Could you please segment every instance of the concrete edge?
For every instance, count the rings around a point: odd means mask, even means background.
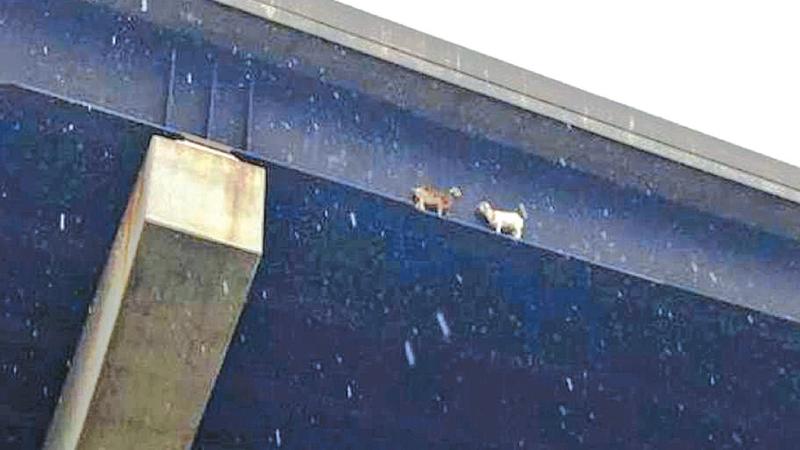
[[[234,253],[247,256],[252,262],[245,276],[246,284],[230,288],[223,277],[222,296],[241,291],[241,296],[231,295],[236,301],[235,316],[225,329],[225,336],[220,359],[216,362],[213,377],[218,376],[226,351],[262,256],[265,221],[266,168],[237,158],[231,154],[208,148],[184,139],[176,140],[154,134],[151,138],[105,263],[77,346],[42,446],[46,450],[68,450],[83,448],[87,424],[92,420],[92,410],[97,407],[98,387],[108,368],[107,358],[119,329],[118,319],[126,308],[131,290],[136,288],[132,282],[142,250],[144,236],[148,228],[157,227],[207,245],[221,246]],[[208,402],[213,386],[213,381],[203,394],[202,407]],[[187,284],[197,283],[199,278],[188,275],[188,283],[178,283],[183,290]],[[119,430],[123,433],[131,423],[121,423]],[[239,266],[222,264],[229,272]],[[240,206],[245,206],[246,215],[239,216]],[[195,432],[199,422],[198,418],[192,425]],[[176,309],[185,309],[187,305],[181,303]],[[199,301],[201,307],[209,302]],[[183,272],[184,267],[174,267]],[[198,215],[205,219],[197,221]]]
[[[93,297],[71,365],[63,384],[42,448],[46,450],[71,450],[77,448],[84,428],[113,333],[137,253],[141,236],[145,227],[147,203],[149,193],[143,170],[140,170],[119,225]]]
[[[569,124],[687,166],[760,190],[800,204],[800,168],[774,159],[537,74],[331,0],[213,0],[215,2],[324,39],[472,91]]]
[[[259,256],[263,255],[264,232],[263,227],[265,212],[264,199],[266,195],[266,171],[263,167],[243,161],[226,152],[206,147],[185,139],[177,140],[154,135],[150,141],[145,164],[150,189],[164,194],[149,200],[146,221],[193,236],[199,239],[217,243]],[[239,206],[257,204],[256,209]]]

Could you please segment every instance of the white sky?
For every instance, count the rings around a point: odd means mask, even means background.
[[[349,5],[519,66],[560,81],[781,160],[800,166],[800,130],[796,124],[800,102],[800,2],[767,0],[753,1],[672,0],[659,2],[626,0],[585,1],[569,0],[489,0],[338,0]]]

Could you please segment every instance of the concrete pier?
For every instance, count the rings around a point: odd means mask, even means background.
[[[264,169],[195,144],[155,136],[151,144],[97,288],[96,295],[43,448],[50,449],[123,449],[128,448],[179,449],[191,445],[235,328],[262,252],[266,177]]]

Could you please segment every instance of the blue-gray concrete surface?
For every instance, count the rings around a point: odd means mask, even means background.
[[[800,336],[797,325],[531,247],[415,212],[411,207],[274,165],[269,172],[267,256],[261,267],[194,446],[198,449],[242,448],[290,448],[665,448],[786,447],[800,436],[793,424],[800,418]]]
[[[785,447],[800,437],[794,424],[800,417],[800,331],[795,323],[604,268],[457,222],[418,213],[409,205],[268,160],[267,252],[203,420],[194,448],[272,448],[335,448],[566,446],[617,447]],[[0,448],[37,448],[45,432],[98,275],[150,135],[160,130],[9,86],[0,92],[0,153],[3,174],[0,185],[2,336],[0,358]]]
[[[59,102],[4,86],[0,91],[0,449],[35,449],[41,445],[83,324],[97,282],[152,132],[150,128],[106,116],[88,113],[85,108],[66,108]]]
[[[197,438],[196,448],[251,448],[298,447],[571,446],[785,447],[800,437],[792,425],[800,416],[799,320],[800,264],[797,205],[415,74],[323,41],[203,1],[151,2],[144,13],[139,1],[7,1],[0,5],[0,78],[95,106],[85,107],[8,86],[0,94],[0,448],[36,448],[43,437],[99,273],[150,135],[165,130],[196,134],[242,149],[269,166],[267,254]],[[523,243],[491,235],[473,211],[484,197],[509,208],[524,201],[531,215]],[[419,182],[461,186],[465,193],[447,221],[415,212],[408,204],[409,189]]]
[[[0,61],[0,77],[184,132],[196,134],[325,175],[394,198],[404,198],[415,183],[462,184],[466,195],[456,218],[478,224],[470,209],[484,196],[510,208],[524,201],[534,217],[525,241],[782,317],[800,319],[800,248],[797,244],[800,209],[797,205],[642,152],[543,117],[527,113],[326,42],[203,0],[180,2],[151,2],[144,13],[140,1],[125,0],[87,3],[73,0],[32,2],[12,0],[0,5]]]

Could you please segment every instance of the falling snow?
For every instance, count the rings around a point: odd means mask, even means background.
[[[428,328],[434,325],[431,323],[429,314],[431,310],[429,309],[424,314],[423,318],[425,323],[420,325],[422,333],[421,337],[415,337],[421,333],[417,328],[413,328],[412,333],[408,335],[409,339],[404,340],[404,355],[409,367],[414,368],[416,364],[416,360],[415,351],[412,345],[419,345],[424,353],[420,355],[426,356],[423,367],[428,364],[428,362],[434,359],[432,351],[427,347],[422,346],[424,341],[427,337],[427,333],[431,331],[435,338],[435,329]],[[447,320],[453,320],[456,330],[459,334],[458,339],[466,339],[465,332],[469,328],[470,318],[464,318],[458,305],[454,305],[447,308],[449,317],[446,317],[442,309],[435,310],[435,316],[436,322],[445,341],[451,340],[452,331]],[[337,221],[330,224],[327,220],[323,222],[315,224],[317,232],[321,232],[323,227],[322,223],[324,223],[326,227],[330,227],[332,233],[338,229],[333,226],[337,225],[346,229],[349,222],[351,229],[356,229],[358,224],[357,222],[356,213],[352,211],[348,213],[347,219],[341,216],[336,216],[340,210],[336,210],[331,221]],[[79,220],[76,209],[68,209],[72,215],[68,218],[66,211],[60,213],[58,219],[58,226],[61,233],[66,231],[68,219],[71,230],[71,234],[65,234],[62,236],[69,236],[77,234],[82,227]],[[367,385],[367,380],[363,379],[358,380],[364,384],[355,383],[355,379],[350,379],[346,384],[346,398],[351,399],[355,397],[355,390],[358,389],[362,399],[369,396],[367,395],[374,387]],[[468,288],[460,288],[456,285],[455,290],[466,291],[465,296],[471,295],[473,289],[477,289],[473,285],[477,286],[478,288],[482,287],[481,283],[483,282],[480,277],[471,276],[467,273],[470,278],[471,282]],[[362,228],[361,232],[365,232],[365,230],[372,231],[373,221],[365,211],[360,209],[360,214],[366,214],[362,216]],[[48,338],[53,332],[46,328],[42,327],[41,330],[36,328],[28,329],[33,338],[37,338],[41,334],[43,338]],[[357,365],[361,359],[357,351],[347,348],[349,361],[348,366]],[[454,289],[452,285],[453,279],[447,278],[448,274],[443,277],[441,282],[444,286],[441,290],[447,294]],[[47,228],[52,231],[52,217],[58,210],[43,214],[47,223],[43,228]],[[282,447],[282,438],[280,429],[274,428],[274,441],[277,447]],[[721,388],[727,387],[728,384],[732,384],[735,380],[734,373],[729,374],[725,371],[721,371],[721,376],[726,376],[726,383]],[[576,388],[571,377],[565,377],[563,381],[569,392],[574,392]],[[335,361],[339,366],[334,368],[340,371],[348,369],[343,366],[343,357],[338,354],[334,354]],[[673,319],[673,313],[669,310],[665,310],[659,307],[657,316],[662,317],[667,316],[670,320]],[[683,352],[682,342],[664,342],[667,347],[667,351],[675,345],[676,345],[679,352]],[[229,296],[229,285],[227,280],[221,280],[221,288],[223,295]],[[589,383],[585,381],[587,376],[584,370],[582,382],[579,374],[579,384],[581,384],[582,391],[588,390]],[[690,270],[695,274],[700,274],[699,270],[698,263],[694,261],[688,261]],[[261,439],[269,438],[269,428],[273,427],[262,425],[261,431],[262,435]],[[708,277],[712,283],[717,284],[720,280],[714,272],[707,272]],[[744,438],[735,432],[730,436],[737,444],[741,445]],[[710,374],[707,379],[711,387],[716,385],[718,380],[714,374]],[[149,8],[148,0],[141,0],[141,12],[147,12]],[[557,410],[561,416],[567,416],[567,408],[562,405],[558,405]],[[464,279],[460,273],[456,273],[454,277],[458,285],[464,284]],[[193,84],[193,74],[189,71],[185,76],[186,84]],[[606,230],[600,230],[599,235],[603,241],[607,241],[609,236]],[[278,123],[286,130],[290,130],[292,126],[290,122],[283,121]],[[333,372],[334,363],[329,359],[325,359],[324,364],[329,364],[328,372]],[[687,348],[697,345],[696,341],[693,341],[691,336],[687,337]],[[568,163],[565,158],[560,157],[557,164],[563,167],[567,167]],[[751,325],[755,324],[754,316],[748,313],[746,317],[747,322]],[[600,212],[602,216],[608,218],[610,214],[609,208],[603,208]],[[332,91],[332,98],[339,101],[342,95],[337,91]],[[258,334],[249,335],[253,345],[258,342]],[[110,36],[112,46],[116,46],[118,39],[117,35]],[[45,46],[40,49],[45,56],[49,55],[49,48]],[[322,372],[322,364],[318,362],[313,365],[316,370]],[[290,447],[294,442],[295,435],[290,428]],[[156,301],[161,301],[161,292],[156,289],[155,294]],[[320,126],[317,122],[311,122],[311,127],[315,130],[319,130]],[[726,282],[734,280],[734,275],[728,276],[726,271],[721,275],[726,275]],[[686,312],[680,308],[676,314],[690,316],[690,313]],[[396,150],[399,145],[397,140],[393,140],[390,145]],[[397,306],[391,305],[396,310],[404,310],[408,305]],[[239,339],[241,343],[245,343],[246,339],[245,334],[240,334]],[[360,115],[356,113],[353,119],[357,122],[362,120]],[[295,64],[295,60],[289,60],[287,64],[290,68]],[[108,150],[104,150],[103,154],[105,158],[109,158],[110,154]],[[336,389],[341,396],[341,385],[338,381]],[[48,394],[48,389],[46,386],[41,389],[46,397]],[[74,130],[74,124],[69,124],[66,128],[70,131]],[[13,367],[13,375],[17,374],[18,368],[16,364]],[[261,297],[266,300],[266,291],[261,290]],[[623,292],[618,290],[617,297],[623,299]],[[199,347],[202,352],[206,352],[206,346],[203,344]],[[292,154],[290,153],[286,156],[290,163],[292,162]],[[590,411],[588,415],[590,419],[594,420],[594,413]],[[682,403],[677,406],[679,411],[683,411],[684,407]],[[388,314],[390,308],[383,306],[384,313]],[[572,410],[572,413],[577,415],[581,408]],[[314,95],[309,98],[310,103],[315,103]],[[14,126],[16,130],[20,130],[20,125],[16,122]],[[327,208],[324,212],[324,217],[328,218],[329,214]],[[555,211],[552,201],[549,205],[550,210]],[[631,287],[632,296],[635,296],[637,291]],[[57,46],[57,57],[61,52],[61,47]],[[275,295],[280,296],[280,291],[274,288]],[[386,137],[382,144],[387,144],[390,137]],[[300,235],[295,232],[294,235],[297,240],[300,240]],[[201,85],[205,80],[205,75],[201,75]],[[100,38],[103,39],[109,39],[106,33]],[[3,190],[1,194],[4,199],[7,193]],[[301,127],[301,121],[295,121],[294,123]],[[395,364],[402,365],[401,361],[394,360]],[[703,279],[702,274],[695,276],[695,278]],[[27,371],[27,366],[23,366],[23,374]],[[399,355],[393,354],[392,357],[399,359]],[[647,195],[651,194],[650,188],[647,188]],[[596,217],[598,211],[596,208],[593,213]],[[331,353],[327,353],[326,358],[331,358]],[[555,414],[550,405],[550,414]],[[489,309],[490,315],[494,315],[494,311]],[[680,263],[684,264],[687,262],[684,258]],[[705,266],[704,260],[701,256],[700,260]],[[380,310],[381,306],[376,306],[376,311]],[[619,258],[624,261],[625,255],[623,255]],[[558,385],[557,377],[553,384]],[[615,236],[614,230],[611,230],[611,235]],[[538,299],[532,299],[531,303],[538,301]],[[597,229],[590,231],[598,234]],[[187,273],[187,278],[191,278],[191,274]],[[320,67],[320,74],[325,70]],[[58,129],[65,124],[58,124]],[[727,381],[729,376],[732,381],[730,383]],[[720,437],[724,438],[726,434],[721,434]],[[685,272],[686,265],[681,269]],[[389,230],[390,236],[392,236],[392,230]],[[384,236],[384,231],[381,231],[381,236]],[[573,306],[572,310],[577,311],[577,309]],[[411,340],[418,339],[412,344]],[[739,316],[739,323],[741,323],[741,316]],[[785,370],[781,367],[781,374]],[[326,95],[322,99],[326,98],[331,99]],[[90,305],[90,314],[93,310]],[[557,167],[551,166],[552,168],[557,170]],[[37,46],[33,46],[34,52]],[[347,99],[353,99],[349,95]],[[464,300],[465,304],[470,300]],[[622,212],[617,212],[617,214],[622,214]],[[391,245],[391,241],[386,245]],[[442,270],[446,274],[446,269]],[[474,326],[472,330],[477,330]],[[56,390],[54,395],[58,395]],[[608,243],[603,242],[604,246]],[[133,7],[135,10],[135,1]],[[477,165],[479,162],[473,162]],[[687,273],[686,276],[692,276]],[[446,298],[445,302],[450,300]],[[451,351],[457,351],[451,348]],[[68,366],[71,363],[67,361]],[[458,301],[462,301],[460,297]],[[703,380],[699,380],[701,384]],[[325,104],[325,101],[320,102]],[[568,125],[569,129],[572,126]],[[452,404],[457,404],[457,401]],[[472,306],[468,304],[465,306]],[[345,349],[338,349],[342,351]],[[490,343],[486,346],[493,344]],[[450,286],[445,285],[450,284]]]
[[[441,331],[445,339],[449,339],[451,332],[448,324],[442,311],[437,311],[436,314],[437,321],[439,325]]]
[[[404,345],[406,360],[407,358],[407,362],[410,367],[414,367],[416,362],[415,357],[415,355],[411,344],[410,341],[406,340]]]

